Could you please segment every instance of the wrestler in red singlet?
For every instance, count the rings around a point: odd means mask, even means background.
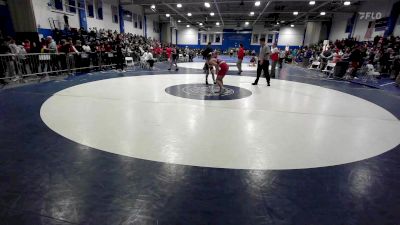
[[[224,61],[216,58],[214,56],[208,60],[208,64],[211,66],[216,68],[217,76],[217,83],[220,88],[220,93],[223,93],[224,90],[223,85],[223,79],[227,72],[228,72],[229,68],[228,64]]]

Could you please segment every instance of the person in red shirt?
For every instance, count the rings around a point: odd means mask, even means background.
[[[171,60],[171,56],[172,50],[170,46],[168,44],[168,47],[166,49],[166,54],[169,62]]]
[[[26,52],[29,53],[31,52],[31,44],[29,40],[27,39],[26,39],[23,44],[23,46]]]
[[[241,42],[240,45],[238,46],[240,46],[237,56],[238,57],[237,66],[239,73],[238,71],[239,76],[242,72],[242,62],[245,55],[243,45]]]

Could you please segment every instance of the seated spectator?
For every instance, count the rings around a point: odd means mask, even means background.
[[[146,49],[143,55],[144,60],[148,63],[149,63],[150,69],[152,69],[154,64],[154,59],[152,53],[147,50],[149,49]]]

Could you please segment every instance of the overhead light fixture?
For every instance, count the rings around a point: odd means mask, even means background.
[[[189,24],[185,26],[188,28],[191,26]]]
[[[177,8],[181,8],[182,6],[182,4],[178,3],[177,6]]]
[[[155,4],[151,5],[151,9],[155,9],[157,7],[154,5]]]
[[[352,3],[349,1],[345,1],[344,4],[346,6],[348,6]]]
[[[178,23],[181,23],[181,20],[178,20]]]
[[[188,17],[192,16],[192,13],[188,12],[190,13],[187,13],[187,16],[190,16]]]
[[[210,16],[214,16],[216,14],[214,12],[210,12]]]
[[[291,27],[294,27],[296,25],[292,24],[291,23]]]
[[[325,14],[326,16],[326,12],[320,12],[320,15],[324,16]]]
[[[260,1],[256,1],[255,4],[255,6],[260,6],[261,2]]]
[[[204,4],[206,8],[210,8],[211,6],[209,2],[205,2]]]
[[[246,20],[245,25],[249,25],[249,22],[247,21]]]
[[[166,14],[166,17],[170,17],[170,14]]]
[[[294,13],[293,11],[293,15],[298,15],[299,14],[296,10]]]
[[[279,25],[281,23],[278,22],[275,24]]]
[[[285,23],[284,19],[283,21],[282,19],[281,23]]]
[[[255,13],[254,12],[250,12],[250,16],[254,16]]]
[[[200,26],[203,26],[203,23],[199,23]]]
[[[311,1],[310,0],[309,5],[315,5],[316,2],[315,1]]]
[[[218,22],[216,22],[216,25],[219,26],[221,24]]]

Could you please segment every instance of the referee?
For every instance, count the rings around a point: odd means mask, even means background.
[[[269,64],[269,60],[271,51],[267,45],[265,45],[265,38],[261,38],[260,41],[260,49],[258,61],[257,72],[257,77],[254,83],[251,84],[253,85],[257,85],[262,72],[263,70],[267,81],[267,85],[270,86]]]

